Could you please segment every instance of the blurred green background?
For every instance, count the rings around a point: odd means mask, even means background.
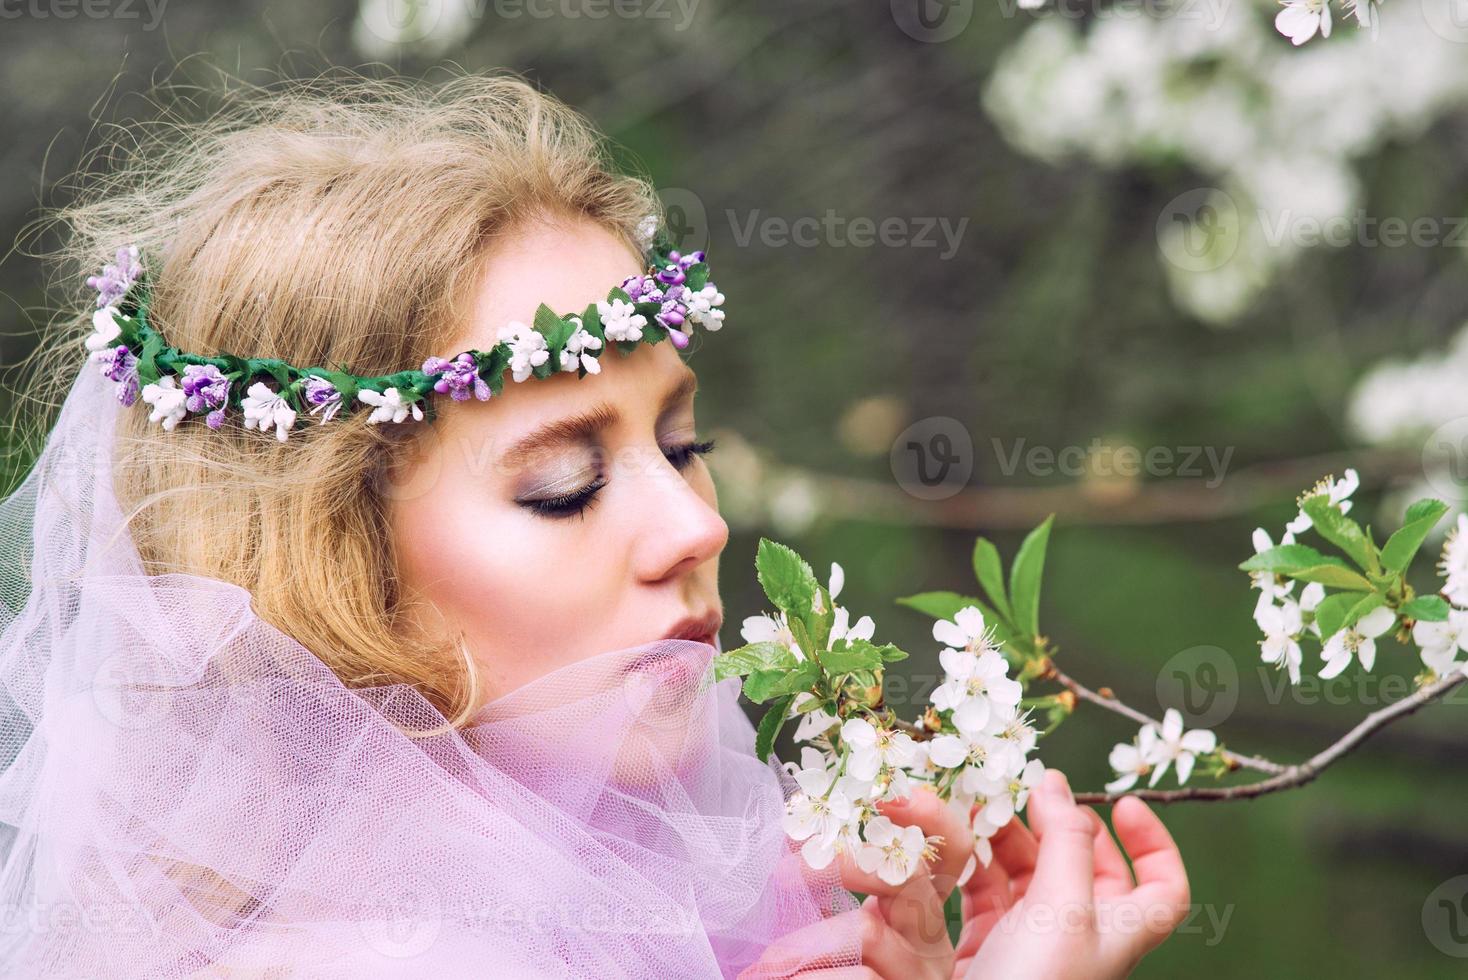
[[[1386,642],[1374,674],[1287,690],[1259,661],[1248,579],[1236,569],[1258,524],[1277,536],[1301,489],[1352,464],[1364,478],[1358,505],[1384,536],[1414,495],[1463,498],[1468,344],[1455,344],[1468,313],[1464,180],[1468,165],[1468,13],[1451,0],[1386,5],[1377,39],[1338,16],[1335,33],[1296,50],[1270,26],[1276,7],[1260,2],[1078,4],[1034,11],[969,0],[327,0],[313,4],[176,0],[5,0],[0,6],[1,223],[12,241],[41,206],[65,203],[69,177],[107,124],[153,116],[148,89],[158,81],[221,85],[220,72],[250,84],[375,61],[405,74],[514,68],[592,117],[665,187],[670,218],[688,246],[709,248],[730,303],[729,340],[691,355],[702,377],[700,414],[733,535],[722,566],[727,648],[738,645],[738,621],[762,610],[752,562],[760,535],[788,542],[824,571],[839,560],[848,574],[841,601],[914,655],[904,679],[915,694],[931,688],[937,657],[926,619],[891,600],[928,588],[972,592],[972,539],[987,534],[1010,556],[1025,530],[1056,512],[1041,617],[1068,673],[1159,716],[1167,704],[1198,709],[1230,748],[1292,762],[1324,747],[1419,669],[1414,651]],[[1468,837],[1463,694],[1392,727],[1306,788],[1243,803],[1171,805],[1164,813],[1188,860],[1197,913],[1136,971],[1138,977],[1455,977],[1468,960]],[[44,239],[0,262],[4,364],[17,365],[46,330]],[[1107,750],[1136,731],[1126,720],[1084,707],[1040,747],[1083,790],[1108,780]],[[1152,463],[1117,472],[1125,446]],[[1183,684],[1212,695],[1183,704]]]

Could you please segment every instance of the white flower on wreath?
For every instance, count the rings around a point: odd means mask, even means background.
[[[149,422],[161,422],[163,429],[171,431],[187,414],[186,400],[187,396],[185,392],[171,375],[165,375],[156,382],[144,386],[141,392],[142,400],[154,407],[149,416]]]
[[[509,364],[514,382],[523,382],[531,376],[535,368],[546,363],[549,358],[549,352],[545,336],[538,331],[517,320],[500,329],[498,340],[508,344],[511,354]]]
[[[93,360],[97,359],[96,355],[116,345],[117,339],[121,333],[121,327],[114,318],[120,313],[115,307],[107,306],[95,311],[92,318],[93,333],[86,338],[85,345],[89,351],[93,352]]]
[[[725,312],[720,308],[725,301],[725,297],[711,282],[696,291],[689,290],[685,293],[684,300],[690,319],[711,332],[718,331],[724,323]]]
[[[597,307],[605,336],[611,341],[639,341],[642,337],[642,329],[648,322],[645,316],[637,312],[633,304],[623,299],[613,299],[606,302],[598,302]]]
[[[601,370],[598,358],[589,352],[600,349],[603,345],[602,340],[585,329],[580,318],[574,316],[569,318],[578,327],[567,340],[564,350],[560,354],[560,368],[564,371],[575,371],[579,366],[585,369],[588,374],[597,374]]]
[[[1359,477],[1356,469],[1346,469],[1342,478],[1338,480],[1329,477],[1319,483],[1304,496],[1311,497],[1323,494],[1327,495],[1330,503],[1338,507],[1342,514],[1348,513],[1352,505],[1349,498],[1359,486]],[[1313,521],[1302,509],[1294,520],[1287,524],[1287,530],[1295,535],[1313,528]]]
[[[1335,678],[1350,664],[1353,655],[1367,672],[1373,669],[1376,650],[1375,640],[1393,627],[1396,622],[1396,613],[1387,606],[1380,606],[1363,616],[1353,626],[1339,630],[1325,642],[1321,656],[1327,662],[1318,675],[1324,679]]]
[[[421,407],[417,401],[408,404],[404,404],[400,391],[395,387],[389,387],[380,393],[367,389],[360,389],[357,394],[358,400],[373,407],[367,421],[371,424],[379,424],[385,422],[402,423],[410,416],[415,420],[421,420],[425,417]]]
[[[287,441],[290,430],[294,426],[297,415],[287,399],[261,382],[255,382],[250,386],[241,402],[245,428],[258,428],[262,433],[274,425],[277,439],[282,442]]]

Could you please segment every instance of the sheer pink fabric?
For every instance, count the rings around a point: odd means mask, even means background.
[[[860,962],[853,915],[831,918],[856,906],[832,871],[807,871],[779,827],[788,776],[753,756],[753,728],[737,704],[738,680],[709,683],[710,646],[682,639],[611,651],[559,670],[493,703],[458,731],[406,685],[348,690],[312,653],[253,614],[246,591],[220,581],[185,575],[145,576],[111,490],[110,433],[120,407],[94,365],[83,367],[37,467],[0,511],[0,974],[6,977],[664,977],[769,976]],[[746,970],[773,944],[786,946],[778,968]],[[778,940],[813,923],[818,940]]]

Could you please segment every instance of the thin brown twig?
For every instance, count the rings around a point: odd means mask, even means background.
[[[1322,771],[1352,751],[1378,730],[1436,700],[1468,680],[1468,674],[1456,671],[1423,687],[1411,695],[1371,713],[1339,739],[1304,762],[1283,767],[1282,771],[1258,782],[1226,787],[1196,787],[1173,790],[1142,789],[1113,793],[1084,792],[1075,794],[1076,802],[1084,804],[1109,804],[1127,795],[1153,802],[1166,803],[1196,800],[1219,800],[1248,799],[1305,785],[1319,776]]]

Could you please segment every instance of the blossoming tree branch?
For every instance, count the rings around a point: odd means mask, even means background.
[[[1022,809],[1044,770],[1033,754],[1039,740],[1062,724],[1083,702],[1122,715],[1140,726],[1132,741],[1114,746],[1108,759],[1117,777],[1102,792],[1076,793],[1078,802],[1107,803],[1126,793],[1159,802],[1250,798],[1307,784],[1376,732],[1468,681],[1468,662],[1457,659],[1468,647],[1468,514],[1450,530],[1438,567],[1444,581],[1438,593],[1418,594],[1409,582],[1411,566],[1448,507],[1429,498],[1410,505],[1400,528],[1383,542],[1349,515],[1358,475],[1349,469],[1341,480],[1326,478],[1299,499],[1299,512],[1275,542],[1263,528],[1254,531],[1254,555],[1240,565],[1260,594],[1253,615],[1262,633],[1261,658],[1299,684],[1307,645],[1319,650],[1318,676],[1329,679],[1349,670],[1372,671],[1381,637],[1416,646],[1422,666],[1412,694],[1369,714],[1342,737],[1303,762],[1284,763],[1228,749],[1211,730],[1185,730],[1182,714],[1170,707],[1159,720],[1122,702],[1107,688],[1090,689],[1057,666],[1058,649],[1039,627],[1041,581],[1052,518],[1027,535],[1006,574],[997,548],[981,536],[974,545],[973,565],[982,598],[943,591],[903,597],[897,602],[931,616],[943,677],[919,719],[901,719],[883,697],[883,671],[909,654],[889,643],[878,644],[870,615],[855,620],[837,602],[845,577],[838,563],[823,586],[805,560],[786,546],[762,538],[756,557],[757,577],[775,611],[743,621],[744,645],[715,657],[714,678],[741,677],[746,698],[769,707],[757,727],[756,751],[765,760],[785,725],[794,720],[800,763],[785,763],[798,788],[788,800],[784,828],[813,868],[825,867],[841,852],[893,884],[906,880],[933,850],[919,828],[897,826],[875,808],[924,784],[961,813],[973,832],[975,855],[963,877],[992,859],[990,838]],[[1188,785],[1195,776],[1214,780],[1244,769],[1261,778],[1231,785]],[[1160,786],[1170,774],[1177,788]]]

